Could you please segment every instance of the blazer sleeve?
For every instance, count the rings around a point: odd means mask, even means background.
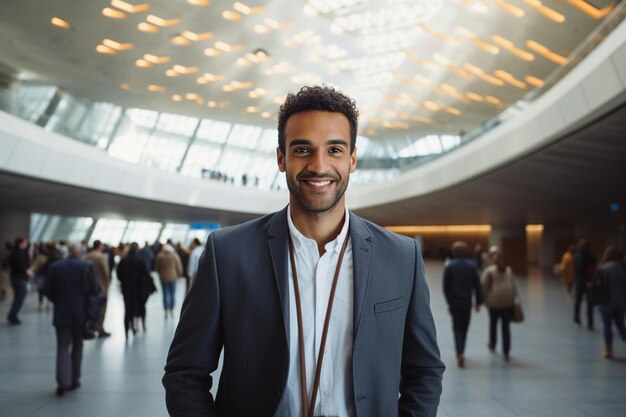
[[[442,389],[442,376],[446,366],[441,362],[436,336],[436,331],[429,303],[429,293],[425,278],[424,266],[416,241],[415,246],[415,270],[412,290],[407,313],[402,355],[399,408],[399,417],[436,417],[437,410]]]
[[[166,392],[166,404],[171,417],[210,417],[218,416],[214,399],[210,392],[212,381],[211,373],[217,368],[220,353],[223,346],[223,331],[221,313],[219,282],[216,263],[214,234],[211,234],[207,243],[206,254],[201,260],[196,278],[184,302],[180,319],[168,356],[162,381]]]

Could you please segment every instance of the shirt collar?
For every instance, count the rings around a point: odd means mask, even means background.
[[[347,235],[349,224],[349,211],[346,205],[345,210],[344,222],[340,232],[334,240],[326,244],[325,249],[328,251],[332,250],[337,253],[341,252],[341,247]],[[306,241],[315,242],[314,240],[306,237],[297,229],[292,220],[291,216],[290,205],[287,206],[287,217],[289,232],[293,241],[294,247],[295,250],[299,250]]]

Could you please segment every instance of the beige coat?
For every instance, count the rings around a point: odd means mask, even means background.
[[[95,271],[97,280],[99,283],[102,291],[106,296],[110,283],[110,274],[107,256],[98,250],[93,250],[86,255],[86,260],[91,261],[94,266]]]
[[[481,276],[481,284],[483,293],[484,303],[488,308],[510,308],[514,306],[517,296],[517,289],[515,284],[515,280],[513,272],[510,267],[507,266],[504,272],[500,272],[496,265],[489,265],[483,272]]]
[[[159,275],[160,281],[171,282],[183,276],[183,270],[180,258],[176,252],[163,249],[156,255],[155,266],[155,270]]]

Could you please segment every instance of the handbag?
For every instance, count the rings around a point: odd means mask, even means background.
[[[90,263],[85,269],[82,278],[82,290],[84,297],[85,316],[86,318],[82,333],[83,340],[91,340],[95,338],[98,331],[98,325],[100,317],[100,311],[105,297],[101,292],[96,289],[90,289],[88,278],[89,273],[92,266]]]
[[[516,323],[520,323],[524,321],[524,315],[523,310],[521,304],[517,303],[515,303],[513,307],[513,311],[512,322]]]

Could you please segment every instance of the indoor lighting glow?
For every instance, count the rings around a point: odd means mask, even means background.
[[[194,93],[187,93],[185,96],[186,99],[192,101],[194,101],[201,97],[198,94]]]
[[[101,44],[96,47],[96,51],[100,53],[105,54],[113,55],[117,53],[118,52],[114,49],[104,45]]]
[[[126,90],[130,90],[131,87],[130,86],[128,83],[122,83],[120,86],[121,89]]]
[[[103,16],[115,19],[123,19],[127,17],[127,16],[124,12],[107,7],[103,9],[102,10],[102,14]]]
[[[198,77],[196,80],[197,83],[203,85],[205,85],[209,83],[209,82],[206,78],[202,77]]]
[[[534,61],[535,58],[533,54],[518,48],[514,46],[513,42],[497,35],[492,36],[492,40],[497,44],[506,50],[520,58],[526,61]]]
[[[484,98],[481,96],[475,93],[471,92],[467,92],[466,95],[469,99],[478,102],[484,102]]]
[[[260,13],[264,10],[263,7],[258,7],[252,8],[240,2],[237,2],[233,4],[233,8],[237,11],[245,15],[254,15]]]
[[[215,108],[217,105],[218,104],[214,101],[208,101],[207,104],[207,106],[211,108]]]
[[[487,42],[482,40],[476,36],[476,34],[461,26],[456,26],[455,29],[457,32],[482,49],[494,55],[499,53],[499,48]]]
[[[432,233],[487,233],[491,232],[491,225],[442,225],[440,226],[389,226],[385,228],[388,230],[396,233],[409,234]]]
[[[508,13],[516,17],[520,18],[525,16],[525,11],[511,4],[506,2],[503,0],[492,0],[493,2]]]
[[[110,39],[103,39],[102,44],[110,48],[114,49],[118,51],[123,51],[128,50],[133,48],[133,44],[131,43],[121,43],[114,41]]]
[[[495,105],[499,105],[502,103],[501,100],[495,97],[491,96],[486,96],[486,101],[490,103]]]
[[[583,0],[567,0],[571,5],[577,8],[585,13],[589,16],[595,19],[601,19],[605,17],[613,10],[614,4],[607,6],[603,9],[599,9],[587,2]]]
[[[269,27],[262,24],[257,24],[254,26],[254,30],[256,33],[263,34],[268,34],[272,32],[272,29]]]
[[[269,118],[271,115],[271,113],[266,111],[264,112],[262,112],[261,116],[264,118]]]
[[[185,46],[189,45],[193,42],[192,41],[180,35],[178,35],[173,37],[172,36],[171,42],[176,45]]]
[[[525,79],[528,83],[536,87],[542,87],[544,83],[542,80],[536,77],[532,76],[526,76]]]
[[[121,0],[111,0],[111,6],[115,7],[128,13],[136,13],[148,10],[151,6],[147,3],[143,3],[138,5],[133,5],[129,3],[125,2]]]
[[[189,31],[185,30],[180,34],[184,37],[190,40],[195,42],[209,39],[213,38],[214,34],[211,32],[200,33],[196,33]]]
[[[182,101],[182,96],[178,94],[176,94],[172,96],[172,100],[176,102],[178,102]]]
[[[150,54],[145,54],[143,58],[145,60],[154,64],[161,64],[166,63],[171,61],[171,57],[167,56],[164,56],[160,57]]]
[[[446,109],[445,107],[445,111],[455,116],[459,116],[462,114],[461,110],[460,110],[456,108],[451,107],[447,107]]]
[[[170,68],[171,69],[166,70],[166,76],[171,77],[178,77],[182,74],[180,74],[174,70]]]
[[[521,81],[516,79],[513,75],[505,71],[501,70],[496,70],[495,73],[496,75],[510,84],[518,88],[522,89],[526,89],[527,85]]]
[[[260,109],[258,107],[254,106],[248,106],[246,109],[247,112],[250,113],[256,113],[260,111]]]
[[[199,67],[197,66],[186,67],[182,65],[178,64],[174,65],[172,69],[177,72],[184,75],[191,74],[195,73],[199,71]]]
[[[243,44],[231,45],[221,41],[217,41],[214,46],[215,46],[215,48],[225,52],[234,52],[242,49],[243,48]]]
[[[148,85],[147,90],[153,92],[165,92],[166,90],[166,88],[165,87],[153,84],[149,84],[151,85]]]
[[[71,28],[71,24],[66,21],[61,19],[57,17],[53,17],[51,20],[51,24],[58,27],[65,29],[69,29]]]
[[[474,11],[481,13],[486,13],[489,9],[487,5],[479,1],[475,0],[459,0],[460,3]]]
[[[420,123],[428,124],[432,123],[432,119],[427,117],[421,116],[412,116],[409,118],[413,121]]]
[[[490,75],[486,73],[481,69],[471,64],[468,63],[463,66],[467,71],[477,76],[483,80],[500,87],[504,85],[504,83],[502,80]]]
[[[226,10],[222,12],[222,17],[227,20],[235,21],[239,21],[243,18],[242,17],[239,13],[228,10]]]
[[[210,4],[210,0],[187,0],[187,4],[188,3],[195,6],[207,6]]]
[[[176,18],[166,19],[153,15],[148,15],[146,19],[149,22],[157,26],[162,27],[169,27],[174,26],[180,24],[181,20],[182,19]]]
[[[207,56],[215,57],[224,55],[223,54],[223,51],[213,48],[208,48],[204,50],[204,54]]]
[[[550,20],[557,23],[562,23],[566,20],[565,16],[559,13],[554,10],[543,5],[541,1],[537,0],[522,0],[532,8]]]
[[[531,40],[526,41],[526,46],[530,49],[543,56],[547,59],[561,65],[567,63],[567,58],[566,58],[551,51],[551,50],[535,41]]]
[[[154,33],[158,32],[159,28],[156,26],[145,22],[141,22],[137,25],[137,29],[143,32]]]
[[[544,228],[544,225],[542,224],[529,224],[525,226],[526,232],[543,232]]]
[[[426,24],[420,24],[419,27],[424,31],[436,39],[441,40],[439,41],[447,42],[455,44],[456,44],[460,43],[456,39],[443,33],[434,31],[431,27]]]
[[[154,65],[151,63],[143,59],[137,59],[135,63],[136,66],[142,68],[152,68]]]
[[[205,73],[203,77],[212,82],[214,81],[223,80],[225,77],[223,75],[219,75],[210,73]]]

